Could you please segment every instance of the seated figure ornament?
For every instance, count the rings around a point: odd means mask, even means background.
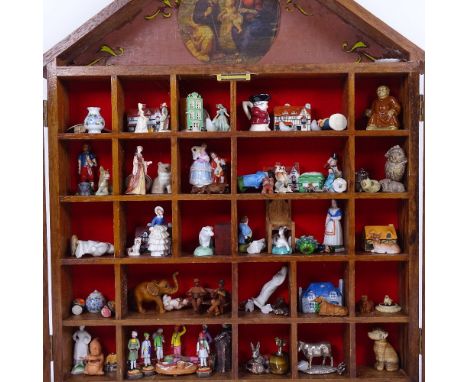
[[[114,254],[114,246],[110,243],[106,242],[102,242],[90,240],[79,240],[77,235],[73,235],[71,239],[71,255],[80,258],[84,255],[87,254],[91,255],[95,257],[99,257],[106,254]]]

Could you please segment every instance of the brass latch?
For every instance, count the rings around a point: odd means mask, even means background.
[[[251,77],[251,73],[236,73],[232,74],[218,74],[216,75],[217,79],[217,81],[250,81]]]

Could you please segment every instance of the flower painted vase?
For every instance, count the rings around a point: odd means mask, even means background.
[[[94,134],[101,133],[105,126],[105,121],[104,119],[100,114],[101,107],[88,107],[88,114],[85,119],[84,121],[84,125],[89,134]]]
[[[87,310],[91,313],[100,313],[101,309],[105,306],[106,301],[104,297],[101,292],[95,290],[87,297],[86,302],[86,306]]]

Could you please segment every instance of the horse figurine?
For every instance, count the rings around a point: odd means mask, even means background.
[[[329,342],[313,343],[306,343],[302,341],[298,341],[298,351],[302,351],[304,355],[307,359],[309,363],[309,369],[312,369],[312,362],[314,357],[322,357],[322,366],[325,366],[327,356],[330,360],[330,366],[333,367],[333,358],[331,345]]]

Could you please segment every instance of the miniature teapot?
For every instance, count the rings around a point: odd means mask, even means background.
[[[272,131],[269,127],[270,119],[268,112],[268,102],[271,98],[270,95],[262,93],[257,95],[251,96],[248,101],[243,101],[242,104],[244,112],[251,123],[250,131]]]

